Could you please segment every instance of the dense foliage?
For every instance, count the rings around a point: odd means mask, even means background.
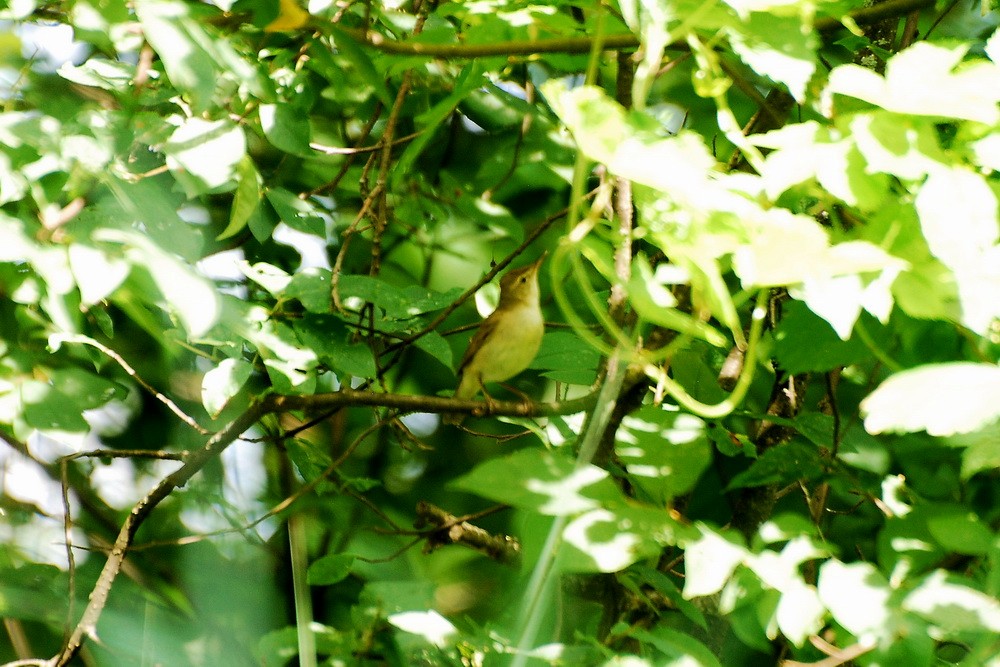
[[[1000,665],[1000,210],[1000,21],[986,4],[924,0],[732,0],[378,2],[265,0],[9,0],[0,13],[0,480],[0,660],[53,665],[745,665]],[[532,367],[487,402],[453,401],[454,369],[504,270],[529,263],[546,252],[541,284],[548,331]],[[462,427],[441,425],[441,413],[467,412]]]

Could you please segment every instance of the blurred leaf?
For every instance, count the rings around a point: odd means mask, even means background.
[[[262,191],[262,180],[250,156],[244,156],[236,166],[237,187],[235,191],[228,224],[224,231],[216,237],[217,242],[236,235],[243,230],[261,201]]]
[[[660,507],[625,506],[617,503],[583,512],[569,520],[563,530],[564,548],[558,557],[562,570],[574,572],[619,572],[636,561],[655,556],[661,552],[664,545],[677,543],[677,525]]]
[[[949,46],[920,41],[889,59],[884,78],[869,69],[854,64],[837,66],[829,75],[829,92],[856,97],[891,111],[918,115],[939,116],[972,120],[994,125],[1000,118],[997,104],[1000,100],[1000,78],[997,66],[986,61],[979,61],[959,66],[969,47],[965,44]]]
[[[530,449],[483,462],[451,483],[455,487],[483,497],[551,516],[572,515],[600,509],[604,503],[611,501],[623,502],[624,497],[607,472],[595,466],[576,467],[574,461],[554,452]]]
[[[717,532],[709,527],[700,524],[695,526],[701,534],[685,542],[685,570],[684,597],[688,599],[715,594],[719,592],[732,575],[737,566],[749,555],[745,547],[734,534]]]
[[[192,338],[196,338],[208,332],[217,320],[220,309],[218,293],[209,281],[195,273],[193,269],[145,237],[135,233],[106,229],[93,236],[97,240],[122,243],[125,248],[125,256],[134,265],[142,266],[148,270],[156,286],[183,324]]]
[[[190,7],[165,0],[145,0],[134,8],[145,37],[157,52],[172,83],[179,89],[190,93],[195,112],[202,112],[210,106],[219,74],[215,57],[205,45],[211,41],[200,25],[191,18]]]
[[[20,384],[20,399],[23,405],[23,418],[29,426],[43,431],[86,432],[91,428],[81,414],[85,408],[75,397],[60,390],[47,383],[30,380]]]
[[[963,632],[1000,634],[1000,602],[995,598],[967,586],[952,582],[944,570],[935,570],[911,591],[902,601],[902,608],[913,612],[934,623],[945,636],[955,636]]]
[[[246,155],[246,143],[242,130],[235,124],[227,120],[209,121],[197,118],[188,118],[180,125],[163,146],[168,165],[180,183],[185,185],[190,196],[231,188],[237,175],[237,167]]]
[[[308,569],[308,583],[313,586],[331,585],[341,581],[350,575],[355,556],[351,554],[329,554],[318,559],[311,564]]]
[[[75,243],[68,248],[69,263],[81,295],[81,305],[89,307],[103,300],[114,292],[125,280],[131,269],[129,263],[120,258],[113,257],[103,250],[89,245]]]
[[[884,382],[861,403],[861,409],[865,416],[865,427],[870,433],[927,431],[930,435],[944,436],[975,431],[1000,418],[1000,368],[991,364],[968,362],[955,362],[940,364],[929,364],[894,374]]]
[[[670,662],[655,661],[655,664],[681,664],[693,667],[721,667],[722,664],[709,648],[690,635],[662,625],[657,625],[651,630],[636,629],[630,632],[631,636],[653,647],[656,653]]]
[[[751,11],[743,21],[730,28],[732,48],[754,71],[786,86],[793,97],[800,102],[805,99],[806,87],[816,68],[815,51],[817,44],[815,34],[800,16],[780,16],[762,11]]]
[[[209,415],[213,418],[217,417],[227,405],[231,398],[237,394],[249,378],[253,369],[252,365],[241,359],[226,359],[205,374],[202,380],[202,402]]]
[[[951,508],[943,508],[939,514],[928,518],[927,527],[933,537],[942,547],[956,553],[979,556],[987,555],[997,537],[992,530],[968,509],[957,507]]]
[[[262,127],[267,138],[275,147],[290,154],[303,156],[313,154],[310,145],[310,137],[311,133],[307,116],[303,112],[287,102],[281,102],[276,104],[262,104],[258,110]],[[290,2],[295,0],[282,0]]]
[[[832,559],[820,565],[818,587],[820,598],[835,620],[858,638],[873,633],[879,635],[889,630],[897,613],[897,603],[890,601],[892,591],[887,580],[873,565],[864,562],[846,563]]]

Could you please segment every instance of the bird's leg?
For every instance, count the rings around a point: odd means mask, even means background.
[[[529,408],[533,404],[533,400],[526,394],[515,387],[511,385],[505,384],[501,384],[502,387],[515,394],[519,397],[524,405]]]
[[[482,380],[480,380],[479,384],[484,400],[488,407],[488,409],[491,414],[496,411],[499,407],[498,402],[488,393]]]

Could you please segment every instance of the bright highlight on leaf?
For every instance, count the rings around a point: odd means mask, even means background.
[[[955,362],[927,365],[896,373],[884,382],[862,402],[861,408],[865,416],[865,428],[869,433],[925,431],[934,436],[945,436],[976,431],[1000,418],[1000,367],[984,363]]]

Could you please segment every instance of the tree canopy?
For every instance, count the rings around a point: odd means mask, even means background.
[[[9,0],[0,10],[0,506],[0,659],[11,665],[700,665],[1000,665],[1000,19],[988,2],[915,0],[533,1],[170,0]],[[456,367],[476,326],[497,301],[497,276],[543,257],[540,286],[547,333],[530,368],[486,399],[452,399]],[[442,424],[443,414],[465,413],[462,426]]]

